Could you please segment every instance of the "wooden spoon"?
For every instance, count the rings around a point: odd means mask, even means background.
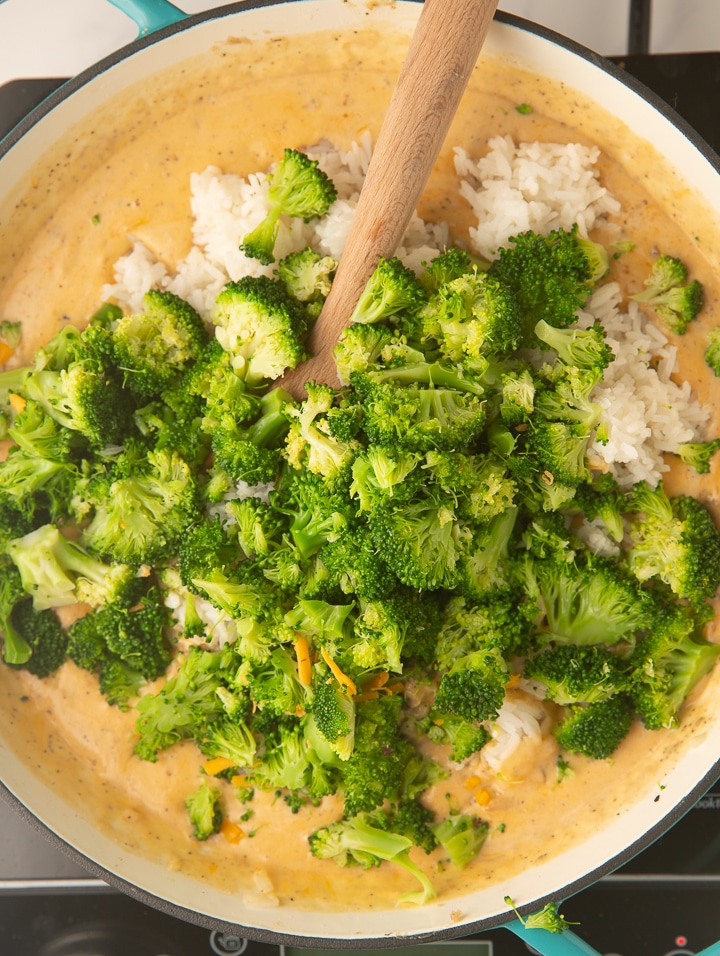
[[[336,387],[340,385],[331,353],[379,259],[393,256],[417,205],[449,129],[491,23],[498,0],[426,0],[378,137],[348,238],[329,296],[311,332],[308,349],[312,357],[278,381],[296,400],[305,397],[304,382],[315,380]]]

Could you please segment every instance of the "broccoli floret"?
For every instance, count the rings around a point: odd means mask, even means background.
[[[303,341],[307,326],[307,317],[301,304],[290,296],[281,282],[263,276],[257,277],[247,276],[236,282],[229,282],[217,297],[213,315],[217,340],[231,354],[233,367],[249,389],[256,388],[280,377],[287,368],[295,368],[306,356]]]
[[[347,760],[352,753],[355,739],[355,706],[353,698],[338,688],[327,683],[325,679],[316,681],[312,705],[312,713],[317,729],[340,759]]]
[[[80,536],[82,543],[97,554],[108,555],[117,561],[135,564],[149,563],[171,553],[186,531],[199,516],[199,504],[197,488],[191,469],[179,455],[166,451],[151,451],[143,461],[122,460],[106,474],[89,483],[83,494],[85,501],[92,509],[92,517]]]
[[[193,580],[200,578],[206,578],[215,571],[230,573],[240,557],[236,546],[219,518],[215,517],[201,520],[189,527],[178,546],[178,566],[181,584],[193,591]]]
[[[708,332],[706,345],[704,353],[705,360],[709,368],[713,371],[716,376],[720,376],[720,325],[712,329]]]
[[[90,358],[74,362],[60,370],[43,369],[30,372],[25,379],[23,389],[26,398],[38,403],[45,413],[63,427],[80,433],[96,446],[119,444],[130,427],[132,407],[123,393],[119,380],[107,373],[100,363]]]
[[[429,739],[438,744],[450,746],[449,756],[452,761],[460,763],[480,750],[492,739],[489,731],[482,725],[451,714],[445,714],[432,710],[423,724],[423,728]]]
[[[454,865],[461,869],[479,853],[486,839],[489,829],[488,824],[474,817],[464,814],[459,814],[447,818],[435,824],[430,824],[430,828],[437,840]]]
[[[279,514],[273,507],[259,498],[249,497],[227,502],[227,510],[234,522],[233,531],[237,537],[237,541],[245,557],[266,556],[273,550],[280,546],[280,539],[285,526],[284,516]]]
[[[7,555],[3,553],[0,557],[0,630],[3,640],[2,657],[6,663],[16,665],[25,665],[30,658],[32,653],[32,647],[14,625],[12,619],[12,613],[16,605],[27,598],[19,572]]]
[[[330,291],[334,274],[338,264],[336,260],[329,256],[323,256],[308,247],[300,251],[292,253],[278,263],[277,272],[279,278],[284,284],[291,296],[305,304],[309,316],[316,317],[319,313],[323,303]]]
[[[125,384],[135,394],[145,399],[158,396],[170,386],[193,361],[197,360],[208,340],[208,334],[201,317],[190,304],[173,293],[151,290],[142,297],[144,311],[122,317],[113,324],[113,340],[116,365],[123,370]]]
[[[528,421],[534,410],[534,401],[536,386],[533,376],[527,368],[522,370],[506,372],[502,377],[502,399],[499,410],[503,423],[509,427],[514,427]]]
[[[707,642],[701,636],[702,616],[698,622],[688,608],[676,607],[661,616],[656,626],[640,641],[632,655],[635,679],[632,694],[636,710],[649,730],[677,726],[683,702],[703,676],[711,669],[720,653],[720,645]]]
[[[629,297],[634,300],[649,305],[669,329],[676,334],[684,334],[689,323],[700,312],[703,302],[703,288],[700,282],[696,280],[686,283],[688,272],[683,263],[675,257],[661,254],[653,263],[649,274],[644,283],[644,290]]]
[[[46,524],[9,543],[7,552],[19,570],[24,589],[33,599],[33,605],[37,611],[73,604],[81,601],[95,607],[107,604],[122,598],[132,584],[136,573],[126,564],[106,564],[91,556],[80,543],[65,538],[54,525]]]
[[[354,372],[363,372],[376,363],[382,354],[384,347],[392,340],[392,332],[382,324],[370,325],[357,323],[344,328],[336,345],[333,350],[333,356],[340,381],[347,383]]]
[[[569,922],[559,913],[558,904],[550,902],[540,911],[521,917],[514,905],[511,897],[504,897],[506,904],[512,907],[523,926],[528,929],[538,929],[557,934],[563,933],[571,925],[578,925]]]
[[[185,804],[189,819],[192,826],[194,836],[199,840],[204,841],[219,830],[223,817],[220,801],[220,792],[204,783],[185,799]]]
[[[586,459],[587,450],[593,433],[583,425],[559,421],[553,421],[537,418],[530,425],[528,448],[536,458],[548,485],[558,484],[562,486],[572,488],[589,479],[590,475]]]
[[[309,707],[311,699],[310,689],[300,681],[296,658],[284,647],[276,647],[263,662],[243,665],[238,674],[238,681],[249,688],[251,697],[256,707],[278,716],[285,714],[297,715]]]
[[[561,705],[601,701],[629,689],[631,681],[628,662],[620,656],[595,645],[586,646],[560,645],[545,650],[525,662],[524,677],[531,681],[539,681],[546,689],[545,697]]]
[[[386,816],[379,812],[372,814],[362,813],[345,820],[335,822],[312,833],[309,838],[311,854],[321,859],[333,859],[340,866],[359,865],[366,869],[379,865],[383,861],[391,861],[401,866],[415,876],[421,884],[421,891],[403,894],[398,901],[423,905],[435,896],[435,891],[426,875],[411,861],[408,852],[413,843],[411,838],[392,830]]]
[[[351,325],[355,323],[370,324],[395,316],[404,311],[414,311],[426,301],[426,294],[415,273],[403,264],[398,257],[380,259],[374,271],[368,280],[348,321]]]
[[[586,704],[579,704],[568,707],[565,716],[554,730],[559,746],[565,750],[582,754],[593,759],[606,759],[612,754],[627,735],[634,719],[634,708],[631,700],[627,695],[620,694],[602,701]]]
[[[625,531],[623,515],[626,509],[626,497],[620,490],[618,484],[611,474],[607,472],[593,477],[592,481],[578,486],[573,499],[567,506],[569,511],[579,510],[588,521],[601,520],[611,538],[618,543],[624,539]]]
[[[518,347],[522,334],[522,322],[516,301],[511,291],[503,283],[484,272],[475,270],[466,273],[442,286],[428,304],[425,314],[432,317],[426,319],[426,327],[432,331],[441,351],[450,361],[468,365],[471,369],[476,368],[481,372],[486,369],[486,356],[507,355]]]
[[[442,287],[467,273],[473,272],[476,267],[467,252],[457,247],[449,247],[426,264],[418,278],[420,283],[430,296]]]
[[[286,409],[291,422],[287,436],[285,453],[288,461],[294,468],[307,468],[311,473],[333,480],[342,474],[345,468],[349,466],[356,449],[356,443],[341,441],[331,435],[326,417],[333,405],[335,394],[329,386],[313,382],[306,382],[307,399],[298,407],[293,406]]]
[[[39,403],[32,401],[27,401],[22,411],[18,413],[12,425],[8,430],[8,436],[22,451],[26,456],[38,459],[42,462],[69,462],[87,450],[87,444],[79,432],[65,428],[43,410]]]
[[[157,759],[158,752],[183,739],[202,736],[211,722],[223,715],[223,704],[216,691],[228,678],[233,679],[238,665],[233,650],[228,647],[219,652],[211,652],[192,647],[180,662],[178,669],[157,694],[144,694],[136,704],[139,715],[136,726],[139,737],[134,752],[143,759],[153,761]]]
[[[574,322],[576,311],[584,307],[592,288],[593,272],[584,246],[575,227],[569,231],[558,229],[545,236],[529,231],[511,238],[508,246],[498,250],[498,258],[490,265],[489,274],[507,286],[516,297],[526,330],[526,345],[534,344],[533,331],[538,321],[543,320],[557,328],[566,328]]]
[[[208,726],[204,735],[199,738],[199,746],[203,753],[210,758],[222,757],[232,761],[235,768],[249,770],[254,765],[258,746],[257,741],[251,729],[245,721],[237,717],[226,717],[215,721]],[[219,686],[216,691],[220,697],[219,691],[225,689]]]
[[[677,448],[676,452],[683,463],[693,468],[697,473],[702,474],[709,473],[710,469],[711,460],[716,452],[720,449],[720,439],[708,440],[710,441],[680,443]]]
[[[556,352],[561,362],[567,365],[587,370],[603,370],[614,360],[614,353],[605,340],[605,332],[601,324],[596,321],[593,326],[587,329],[569,328],[560,330],[542,319],[534,328],[535,334],[539,340]]]
[[[67,657],[68,637],[53,611],[48,609],[37,611],[30,600],[21,600],[16,603],[11,613],[9,621],[11,633],[11,640],[18,637],[29,646],[31,652],[27,661],[12,661],[5,656],[6,663],[12,663],[43,679],[53,673],[63,664]],[[6,645],[8,639],[5,632]]]
[[[474,600],[482,600],[496,592],[508,589],[512,583],[512,542],[519,509],[511,507],[492,517],[488,523],[473,533],[472,542],[468,544],[461,562],[461,575],[458,590]]]
[[[397,579],[386,562],[378,554],[370,531],[366,526],[362,525],[347,530],[336,540],[325,543],[319,553],[320,559],[328,571],[331,584],[336,584],[342,593],[355,594],[366,601],[374,601],[388,597],[398,584]]]
[[[486,404],[481,397],[484,393],[482,386],[437,363],[421,363],[367,373],[353,373],[351,383],[358,392],[364,414],[364,429],[371,442],[388,448],[424,452],[432,449],[449,450],[465,448],[482,433],[486,424]]]
[[[629,567],[641,583],[657,576],[668,585],[676,595],[698,605],[714,595],[720,582],[720,536],[707,509],[697,500],[688,496],[668,497],[661,482],[654,490],[645,483],[638,483],[632,491],[629,509],[633,514],[630,523],[630,536]]]
[[[411,839],[414,845],[419,847],[429,854],[437,847],[438,841],[431,827],[435,816],[434,812],[424,806],[416,799],[402,799],[391,812],[390,825],[393,831],[406,836]]]
[[[146,682],[142,674],[132,668],[119,658],[107,657],[101,662],[98,674],[100,692],[105,696],[108,704],[116,706],[123,711],[129,709],[131,701],[138,697],[140,689]]]
[[[466,546],[467,533],[441,495],[435,493],[417,497],[409,502],[389,500],[378,504],[369,517],[369,524],[378,554],[390,567],[400,581],[406,585],[422,591],[454,587],[460,579],[460,562]]]
[[[509,677],[507,664],[499,650],[494,647],[486,647],[457,658],[442,675],[434,706],[440,713],[449,713],[467,720],[480,722],[496,718],[505,696],[505,689]]]
[[[282,159],[278,161],[269,177],[270,185],[267,195],[268,211],[264,219],[243,239],[240,248],[247,256],[257,259],[265,265],[274,262],[274,249],[277,238],[281,216],[302,219],[306,222],[324,215],[337,197],[337,192],[331,180],[319,167],[317,162],[298,150],[286,148]]]
[[[655,606],[650,595],[640,589],[635,581],[614,560],[581,553],[574,562],[558,562],[555,558],[528,562],[525,567],[527,592],[530,601],[537,601],[543,616],[538,633],[539,639],[548,643],[582,645],[612,645],[622,641],[632,643],[638,631],[648,628],[655,620]]]
[[[357,704],[353,754],[344,762],[342,769],[346,816],[353,816],[362,811],[371,811],[387,800],[397,799],[400,793],[405,768],[414,752],[412,745],[400,732],[398,725],[402,700],[398,695],[384,695],[375,700],[369,700]]]
[[[274,481],[280,464],[282,443],[290,427],[284,409],[291,400],[289,394],[279,387],[264,395],[259,406],[260,417],[248,427],[242,428],[226,418],[221,421],[212,436],[212,450],[219,465],[236,481],[244,481],[251,486]]]
[[[528,653],[532,622],[525,617],[523,604],[518,604],[515,593],[503,592],[484,602],[471,602],[460,596],[454,596],[447,603],[444,609],[441,628],[438,634],[435,661],[439,670],[449,670],[459,658],[488,647],[498,648],[506,658]]]
[[[212,434],[220,421],[230,420],[238,426],[256,419],[260,410],[260,399],[249,392],[243,377],[233,366],[233,355],[223,347],[217,339],[211,339],[197,360],[179,381],[176,391],[198,398],[203,404],[203,417],[202,426],[205,432]]]

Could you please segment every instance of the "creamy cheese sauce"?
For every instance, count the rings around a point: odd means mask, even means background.
[[[0,318],[24,321],[23,360],[67,321],[82,325],[100,302],[102,285],[112,279],[112,265],[137,237],[170,266],[187,253],[190,243],[189,175],[211,164],[240,175],[266,168],[288,146],[304,147],[327,137],[345,148],[366,129],[377,133],[406,44],[405,38],[369,32],[350,36],[270,41],[264,45],[232,40],[187,66],[180,81],[161,78],[71,131],[33,173],[0,218]],[[281,799],[257,793],[250,820],[240,820],[246,809],[224,783],[227,815],[249,834],[234,846],[219,835],[202,844],[192,840],[183,800],[200,782],[201,757],[191,744],[177,745],[151,765],[133,756],[135,716],[105,704],[93,677],[70,663],[45,681],[0,666],[0,719],[11,746],[44,779],[120,845],[231,893],[253,887],[252,872],[265,870],[282,904],[319,909],[373,908],[391,906],[400,890],[414,888],[413,878],[385,865],[369,874],[310,858],[307,833],[339,816],[335,799],[293,815]],[[448,220],[455,238],[465,240],[471,220],[467,205],[457,196],[451,146],[460,143],[476,156],[485,151],[488,137],[508,133],[521,140],[596,142],[603,148],[602,181],[624,205],[618,235],[633,239],[637,248],[612,267],[619,281],[638,289],[654,251],[680,256],[706,289],[706,309],[682,342],[680,370],[713,409],[712,433],[720,427],[717,387],[700,354],[703,332],[717,321],[718,285],[714,277],[720,248],[716,225],[675,174],[665,168],[653,150],[583,96],[509,64],[482,57],[419,210],[425,218]],[[413,851],[441,893],[451,896],[507,878],[584,839],[640,795],[656,790],[681,749],[700,738],[720,695],[716,674],[703,694],[694,694],[681,731],[649,733],[636,726],[610,763],[573,758],[574,773],[558,784],[554,742],[522,745],[501,777],[468,782],[469,770],[459,772],[427,793],[429,803],[444,814],[449,803],[489,821],[491,834],[480,856],[462,872],[438,866],[439,856]],[[668,477],[669,490],[687,489],[716,505],[717,473],[691,478],[678,468]],[[478,788],[489,792],[487,807],[474,803]],[[532,113],[521,116],[515,108],[520,102],[532,105]]]

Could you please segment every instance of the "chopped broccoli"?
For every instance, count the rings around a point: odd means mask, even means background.
[[[250,769],[254,765],[258,746],[257,741],[251,729],[245,721],[236,717],[225,717],[209,724],[204,734],[198,742],[203,754],[210,758],[222,757],[232,761],[235,768],[240,769]],[[223,688],[217,687],[216,692],[220,696],[219,691]]]
[[[358,323],[344,327],[338,341],[333,350],[333,356],[339,378],[342,382],[349,382],[351,375],[355,372],[363,372],[375,364],[380,357],[384,348],[392,340],[392,332],[382,324],[369,325]]]
[[[635,679],[632,691],[634,704],[645,726],[651,729],[678,726],[681,706],[695,686],[714,664],[720,652],[720,645],[707,642],[701,636],[702,615],[698,621],[688,608],[668,609],[655,626],[638,644],[632,655]]]
[[[8,556],[4,553],[0,559],[0,632],[3,638],[2,657],[6,664],[23,665],[30,659],[32,652],[32,647],[14,625],[12,619],[12,613],[16,605],[27,598],[19,572]]]
[[[430,295],[449,283],[467,273],[473,272],[475,267],[468,253],[457,247],[449,247],[428,262],[418,278],[420,283]]]
[[[349,319],[348,324],[370,324],[393,317],[406,310],[414,311],[426,301],[426,294],[414,272],[403,264],[399,258],[381,258],[369,279]]]
[[[643,582],[656,577],[665,582],[679,598],[684,598],[698,606],[714,595],[720,582],[720,535],[707,509],[697,500],[688,496],[668,497],[661,482],[654,490],[642,481],[634,486],[629,507],[631,512],[629,566],[639,581]]]
[[[146,683],[144,677],[119,658],[107,657],[100,665],[98,676],[100,692],[105,696],[108,704],[117,706],[121,710],[129,709],[131,701],[137,698],[141,687]]]
[[[411,838],[390,829],[391,825],[385,815],[379,812],[373,814],[361,813],[344,820],[333,823],[312,833],[309,838],[310,848],[313,855],[321,859],[333,859],[340,866],[359,865],[366,869],[378,865],[383,861],[392,861],[412,873],[421,884],[421,889],[414,893],[403,894],[398,901],[422,905],[434,897],[435,892],[429,879],[419,867],[411,861],[408,852],[413,843]]]
[[[200,787],[186,798],[185,804],[194,835],[199,840],[204,841],[219,830],[223,817],[220,802],[220,792],[203,782]]]
[[[213,433],[211,445],[216,461],[235,481],[244,481],[251,486],[274,481],[280,465],[281,450],[289,425],[284,409],[291,400],[289,394],[279,387],[264,395],[260,401],[259,418],[247,427],[241,427],[226,418],[222,420]]]
[[[235,654],[230,647],[216,653],[192,647],[181,660],[177,671],[156,694],[144,694],[137,703],[138,718],[136,726],[139,738],[135,746],[135,753],[143,759],[153,761],[157,759],[158,752],[183,739],[200,735],[211,722],[223,714],[223,704],[216,691],[226,681],[226,677],[234,677]]]
[[[530,914],[525,917],[521,917],[510,897],[504,897],[506,904],[512,907],[520,921],[526,929],[538,929],[557,934],[563,933],[571,925],[578,925],[568,922],[559,911],[558,904],[550,902],[544,906],[542,910]]]
[[[716,376],[720,376],[720,325],[710,330],[707,335],[707,340],[704,355],[706,363]]]
[[[495,719],[505,697],[505,689],[509,676],[507,664],[499,650],[494,647],[486,647],[458,657],[442,675],[435,701],[435,708],[442,713],[446,712],[470,721],[481,721]]]
[[[490,266],[489,275],[503,283],[515,294],[526,329],[526,344],[533,344],[533,331],[537,322],[543,320],[557,328],[566,328],[574,322],[576,311],[584,307],[592,288],[594,276],[587,253],[575,227],[569,231],[557,229],[544,236],[531,231],[522,233],[510,239],[509,245],[498,250],[498,257]]]
[[[21,600],[15,604],[9,622],[11,633],[17,642],[17,636],[29,646],[31,653],[26,661],[11,661],[5,656],[6,661],[26,670],[38,677],[43,678],[55,672],[64,662],[67,656],[68,636],[52,610],[48,609],[37,611],[30,600]],[[5,640],[7,645],[7,632],[5,632]]]
[[[631,296],[633,300],[649,305],[668,328],[676,334],[684,334],[689,323],[700,312],[703,302],[703,288],[700,282],[696,280],[686,283],[688,275],[687,269],[678,258],[667,255],[660,255],[653,263],[649,274],[644,283],[644,290]]]
[[[522,334],[522,323],[515,297],[506,285],[484,272],[476,270],[465,273],[442,286],[430,301],[425,312],[432,316],[425,325],[433,331],[441,352],[451,361],[484,371],[486,366],[486,357],[493,355],[508,355],[518,347]]]
[[[538,681],[546,690],[546,698],[563,705],[601,701],[629,689],[631,682],[630,670],[627,660],[601,647],[594,645],[561,645],[546,649],[525,662],[524,677],[532,682]]]
[[[113,323],[112,332],[116,364],[124,373],[124,380],[131,392],[145,399],[158,396],[170,386],[190,364],[199,357],[208,340],[208,334],[202,319],[189,303],[172,293],[150,290],[143,297],[144,312],[127,315]]]
[[[319,313],[323,303],[330,291],[334,274],[338,264],[336,260],[329,256],[323,256],[307,247],[300,251],[292,253],[278,263],[277,272],[279,278],[284,284],[291,296],[304,303],[310,317],[316,317]]]
[[[333,479],[341,475],[346,466],[349,466],[355,451],[355,443],[337,440],[330,432],[326,417],[331,409],[335,396],[330,386],[309,381],[305,385],[307,397],[299,407],[288,407],[287,412],[290,419],[290,426],[286,440],[286,458],[292,466],[299,469],[304,468],[327,479]]]
[[[557,353],[560,361],[567,365],[583,369],[596,370],[606,368],[613,360],[614,354],[605,341],[605,333],[602,325],[598,322],[588,329],[568,328],[557,328],[542,319],[533,329],[538,339]]]
[[[7,552],[19,570],[24,589],[33,599],[33,605],[37,611],[69,605],[81,601],[95,607],[110,603],[121,598],[131,585],[136,573],[127,564],[106,564],[91,556],[82,545],[63,536],[57,527],[48,523],[9,543]]]
[[[268,212],[262,221],[243,239],[240,248],[249,257],[258,259],[263,265],[274,262],[274,249],[278,234],[281,215],[301,219],[307,222],[325,214],[337,197],[337,192],[331,180],[319,167],[317,161],[309,159],[307,155],[295,149],[285,149],[283,158],[277,162],[269,176],[270,186],[267,194]]]
[[[295,368],[306,356],[303,341],[307,326],[307,317],[301,303],[290,296],[282,282],[262,276],[258,277],[248,276],[234,282],[229,282],[217,297],[213,315],[217,340],[231,354],[233,367],[249,389],[257,388],[281,376],[287,368]]]
[[[628,733],[633,722],[634,712],[632,701],[627,695],[619,694],[606,700],[585,704],[572,705],[567,708],[566,715],[554,730],[559,746],[565,750],[582,754],[593,759],[605,759],[611,756]]]
[[[151,562],[169,554],[176,548],[184,533],[199,516],[199,503],[196,483],[189,465],[177,454],[167,451],[149,451],[143,461],[120,460],[115,467],[91,480],[81,494],[91,511],[91,517],[81,536],[82,543],[97,554],[110,556],[117,561],[135,564]],[[128,473],[123,472],[126,464]]]
[[[355,705],[352,697],[337,688],[330,685],[324,680],[316,682],[312,705],[312,712],[317,728],[335,753],[343,760],[348,760],[354,748],[355,732]]]
[[[429,739],[438,744],[449,745],[450,749],[449,756],[452,761],[460,763],[479,751],[491,740],[491,735],[485,727],[475,722],[450,714],[442,714],[433,709],[423,724],[423,728]]]
[[[456,867],[461,869],[475,857],[483,846],[489,830],[488,824],[476,818],[463,814],[459,814],[447,818],[437,823],[429,825],[438,842]]]
[[[709,473],[711,460],[716,452],[720,449],[720,439],[697,442],[686,442],[678,445],[676,452],[683,463],[693,468],[697,473],[702,474]]]

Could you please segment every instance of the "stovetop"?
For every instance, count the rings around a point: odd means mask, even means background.
[[[299,951],[245,940],[241,929],[233,936],[187,924],[123,895],[86,873],[80,866],[51,845],[0,801],[0,956],[205,956],[246,953],[250,956],[309,956]],[[605,956],[690,956],[720,940],[720,783],[716,785],[671,831],[617,872],[565,902],[563,910],[567,918],[578,922],[577,933]],[[635,55],[612,58],[658,93],[694,127],[714,149],[720,151],[720,111],[713,91],[720,90],[720,53]],[[412,956],[456,956],[466,945],[471,956],[528,956],[528,945],[500,928],[457,941],[413,947]],[[61,83],[61,79],[17,80],[0,87],[0,137]]]

